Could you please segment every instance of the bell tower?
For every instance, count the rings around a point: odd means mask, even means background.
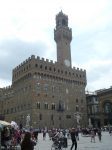
[[[58,12],[60,13],[56,15],[56,29],[54,29],[54,39],[57,45],[57,62],[58,62],[63,65],[66,65],[67,67],[71,67],[72,63],[71,65],[71,49],[70,45],[72,38],[72,31],[68,26],[68,16],[64,14],[63,14],[62,10],[61,12]]]

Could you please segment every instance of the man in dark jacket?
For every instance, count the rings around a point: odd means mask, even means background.
[[[70,135],[71,134],[72,145],[70,149],[71,150],[72,150],[72,149],[74,146],[75,144],[75,150],[77,150],[77,142],[75,132],[75,128],[72,128]]]

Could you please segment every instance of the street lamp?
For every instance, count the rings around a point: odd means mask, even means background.
[[[0,123],[0,150],[1,150],[1,137],[2,125]]]

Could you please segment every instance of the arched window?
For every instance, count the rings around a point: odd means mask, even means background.
[[[37,109],[40,109],[40,102],[37,102]]]
[[[45,103],[44,106],[45,109],[48,109],[48,103]]]
[[[112,103],[108,102],[107,101],[104,105],[104,112],[107,114],[112,113]]]
[[[51,108],[53,110],[55,110],[55,104],[53,102]]]
[[[62,25],[66,26],[67,24],[65,19],[62,20]]]

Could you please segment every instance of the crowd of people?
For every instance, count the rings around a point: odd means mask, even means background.
[[[102,129],[96,128],[87,128],[77,129],[79,128],[63,129],[44,129],[40,130],[36,129],[32,129],[28,130],[24,129],[15,129],[11,127],[5,126],[3,127],[1,134],[1,144],[4,148],[6,150],[10,148],[8,147],[13,147],[13,148],[17,146],[18,144],[21,148],[21,150],[33,150],[35,145],[37,144],[38,140],[38,135],[40,131],[43,135],[43,140],[47,139],[46,138],[46,134],[47,132],[49,136],[50,137],[48,138],[54,142],[61,140],[59,141],[64,141],[63,144],[64,147],[66,147],[68,146],[67,139],[71,139],[71,144],[70,150],[72,150],[74,146],[75,148],[75,150],[77,150],[77,141],[81,139],[79,139],[79,134],[80,132],[82,136],[90,136],[91,142],[95,142],[95,138],[97,134],[98,137],[100,142],[101,142],[102,133]],[[112,132],[110,131],[110,136]]]
[[[4,150],[10,149],[14,149],[17,148],[18,145],[21,146],[21,150],[33,150],[35,145],[36,145],[38,138],[38,131],[33,130],[33,132],[29,131],[30,130],[25,130],[15,129],[11,127],[4,126],[1,132],[1,145]]]

